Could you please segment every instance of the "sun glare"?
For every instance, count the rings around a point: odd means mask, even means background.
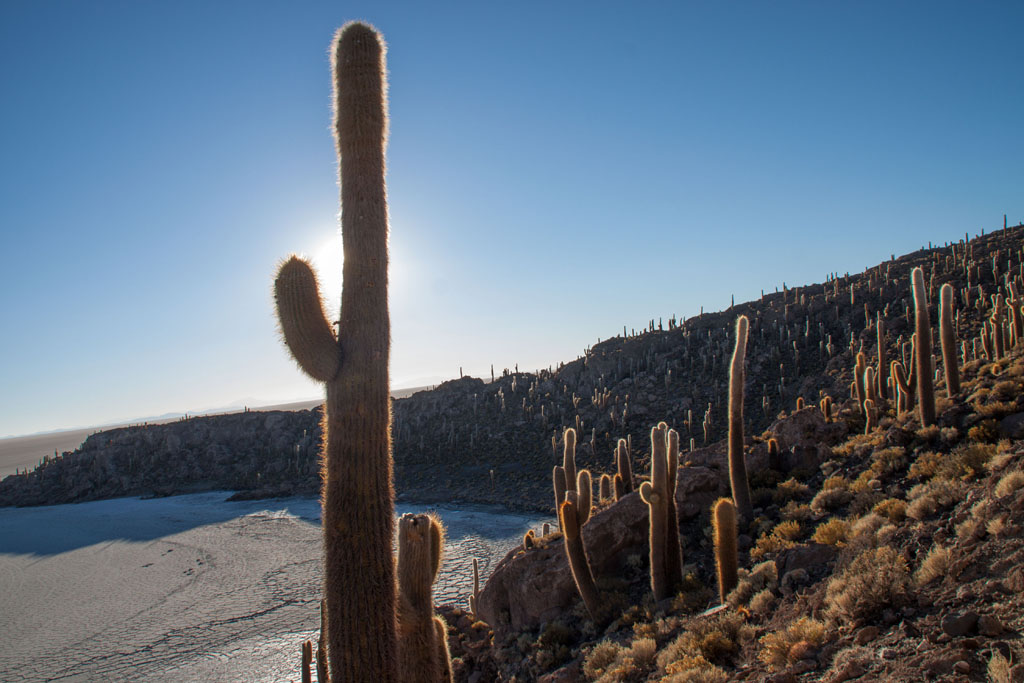
[[[340,299],[343,279],[342,272],[344,260],[341,235],[335,231],[330,238],[324,241],[312,256],[312,264],[318,276],[320,288],[326,311],[330,315],[336,315],[340,309]]]

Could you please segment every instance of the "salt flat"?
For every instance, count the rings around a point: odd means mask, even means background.
[[[0,676],[0,680],[41,681],[298,681],[299,646],[319,628],[320,570],[319,502],[311,497],[226,503],[229,492],[213,492],[150,500],[131,498],[35,508],[0,508]],[[447,553],[436,588],[437,602],[464,602],[471,587],[472,557],[479,557],[484,576],[530,526],[538,527],[543,519],[494,509],[436,507],[448,527]],[[425,507],[402,507],[399,512],[424,511]]]

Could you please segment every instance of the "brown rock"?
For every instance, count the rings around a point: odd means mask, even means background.
[[[966,635],[974,630],[979,620],[979,615],[974,610],[970,610],[963,613],[946,615],[943,619],[941,625],[943,632],[952,637],[960,637]]]
[[[879,634],[879,628],[873,625],[869,625],[858,630],[855,637],[855,641],[857,645],[864,645],[874,640]]]
[[[562,614],[578,596],[561,539],[557,539],[547,547],[524,552],[518,547],[510,551],[497,565],[480,593],[479,608],[480,618],[491,626],[499,637],[509,632],[533,628]],[[582,529],[585,547],[595,577],[620,574],[626,559],[632,553],[646,553],[648,530],[648,509],[635,491],[610,507],[592,516]]]
[[[997,637],[1003,633],[1004,627],[999,618],[992,615],[983,615],[978,619],[977,626],[978,632],[982,635],[988,637]]]

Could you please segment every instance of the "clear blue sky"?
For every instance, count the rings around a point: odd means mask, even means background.
[[[277,261],[291,252],[307,253],[338,274],[336,166],[330,132],[329,42],[335,28],[351,18],[372,21],[388,39],[392,122],[389,156],[392,261],[393,383],[400,388],[514,365],[529,370],[575,358],[586,346],[657,317],[716,310],[781,286],[822,281],[829,271],[853,271],[918,247],[1024,219],[1023,2],[857,2],[501,3],[67,2],[12,0],[0,4],[0,298],[0,436],[249,402],[306,399],[321,393],[291,362],[277,335],[270,286]],[[324,276],[336,300],[339,276]]]

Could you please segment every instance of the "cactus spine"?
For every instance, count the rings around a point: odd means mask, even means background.
[[[329,661],[333,678],[348,681],[391,681],[397,679],[394,561],[391,548],[394,524],[388,366],[390,329],[387,300],[388,220],[384,174],[387,127],[384,42],[375,30],[363,23],[349,23],[338,32],[331,51],[333,55],[335,140],[340,161],[344,282],[338,335],[323,312],[316,278],[308,262],[292,256],[281,266],[274,285],[278,316],[286,345],[304,372],[326,385],[322,494]]]
[[[929,314],[927,307],[925,283],[923,271],[919,266],[912,270],[912,286],[915,309],[915,371],[917,382],[917,396],[920,419],[922,426],[929,426],[935,422],[935,405],[931,361],[932,339]]]
[[[713,526],[715,555],[720,601],[725,604],[726,596],[738,585],[737,525],[736,507],[728,498],[721,498],[713,505]]]
[[[956,342],[953,323],[953,298],[954,294],[952,286],[947,283],[940,288],[940,308],[939,317],[940,337],[946,385],[947,396],[951,398],[960,391],[959,369],[958,364]]]
[[[434,614],[432,587],[439,569],[443,552],[444,530],[439,520],[432,515],[404,514],[399,522],[397,567],[399,596],[398,603],[398,644],[400,680],[409,683],[442,683],[451,681],[451,666],[447,643],[447,630],[443,621]]]
[[[753,519],[753,511],[744,455],[743,414],[744,381],[745,375],[744,365],[749,323],[746,316],[740,315],[736,323],[736,343],[730,367],[728,417],[729,421],[728,436],[728,457],[729,473],[732,496],[741,517],[748,522]]]
[[[578,476],[577,489],[578,493],[569,491],[559,509],[559,515],[563,531],[564,544],[571,571],[578,590],[591,619],[596,622],[599,608],[599,597],[584,546],[581,529],[590,516],[592,488],[589,472],[583,469]]]

